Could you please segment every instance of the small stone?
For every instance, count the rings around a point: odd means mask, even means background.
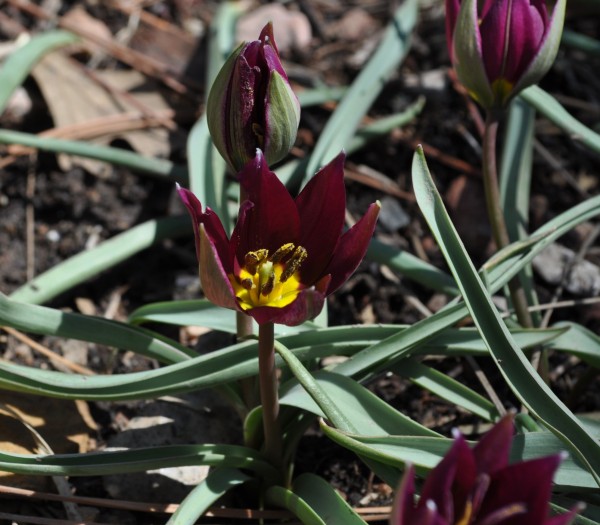
[[[568,274],[565,280],[565,288],[569,293],[582,296],[597,296],[600,292],[600,268],[585,259],[571,265],[576,256],[575,252],[561,245],[554,243],[544,249],[539,255],[534,258],[533,263],[534,268],[545,281],[552,285],[559,285],[563,280],[567,266],[572,265]]]
[[[410,217],[404,210],[396,198],[388,196],[381,198],[381,209],[379,217],[379,223],[390,232],[392,232],[407,226],[410,222]]]

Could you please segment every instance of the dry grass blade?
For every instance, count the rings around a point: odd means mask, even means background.
[[[108,40],[100,37],[92,33],[81,29],[78,25],[74,24],[62,18],[58,20],[58,25],[62,28],[72,32],[102,48],[113,57],[128,65],[144,74],[158,79],[174,91],[181,94],[188,94],[188,87],[174,77],[173,73],[168,66],[157,61],[143,54],[128,48],[120,44],[113,40]],[[52,16],[42,8],[26,0],[7,0],[11,5],[29,14],[44,20],[51,20]]]

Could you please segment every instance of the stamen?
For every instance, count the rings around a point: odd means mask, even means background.
[[[251,290],[253,286],[253,282],[252,278],[244,278],[246,279],[242,279],[240,283],[243,288],[247,290]]]
[[[260,289],[261,295],[265,296],[266,297],[267,296],[273,291],[275,278],[275,273],[271,272],[268,277],[266,282],[262,284]]]
[[[291,252],[294,250],[295,246],[293,243],[287,243],[282,246],[274,252],[270,259],[274,264],[278,263]]]
[[[260,249],[258,250],[249,252],[245,255],[244,262],[245,267],[247,271],[251,274],[256,274],[258,267],[268,256],[268,249]]]
[[[297,271],[302,263],[307,257],[307,253],[306,249],[301,246],[298,246],[289,260],[286,262],[285,267],[280,277],[280,281],[284,283]]]

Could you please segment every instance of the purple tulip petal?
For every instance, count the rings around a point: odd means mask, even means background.
[[[490,84],[502,77],[505,52],[505,43],[507,35],[507,25],[510,14],[510,6],[513,0],[497,0],[492,4],[487,13],[485,18],[481,20],[479,30],[481,41],[481,48],[483,61],[488,79]]]
[[[537,1],[532,3],[528,0],[512,0],[512,8],[508,40],[508,48],[506,52],[506,61],[502,77],[514,85],[532,61],[537,53],[543,40],[548,22],[546,7]]]
[[[240,174],[240,183],[247,199],[255,205],[247,211],[243,228],[239,228],[240,243],[236,254],[240,260],[247,252],[265,248],[272,253],[286,243],[297,243],[300,230],[300,222],[295,203],[287,190],[274,173],[270,171],[261,151],[257,150],[255,158],[248,162]]]
[[[199,265],[199,271],[203,292],[210,301],[219,306],[235,310],[239,309],[235,293],[232,287],[220,256],[216,247],[207,232],[205,224],[201,224],[199,228],[199,246],[200,250]]]
[[[349,230],[342,235],[334,251],[333,256],[324,272],[332,275],[331,282],[327,291],[327,295],[331,294],[341,286],[350,276],[356,269],[364,257],[375,228],[375,226],[380,209],[380,203],[374,203],[369,208],[364,216]]]
[[[512,415],[507,415],[500,420],[490,431],[485,434],[474,448],[473,453],[477,467],[477,471],[491,475],[495,472],[507,466],[513,437],[514,427]]]
[[[217,253],[224,262],[224,266],[227,272],[231,271],[230,263],[231,255],[227,235],[221,222],[217,215],[209,208],[203,213],[201,204],[194,194],[190,191],[178,186],[177,190],[179,195],[191,216],[194,233],[197,257],[200,259],[200,243],[199,228],[200,224],[204,224],[206,229],[206,233],[210,239],[211,244],[215,247]]]
[[[275,41],[272,22],[268,22],[263,28],[259,36],[259,40],[265,44],[268,42],[270,46],[272,46],[276,53],[279,54],[279,52]]]
[[[430,473],[423,487],[421,498],[424,501],[432,500],[436,503],[439,514],[450,523],[454,523],[453,519],[459,517],[464,510],[466,499],[475,480],[476,468],[472,452],[463,437],[459,435],[448,452],[442,460]]]
[[[313,282],[322,275],[332,257],[332,253],[341,235],[344,223],[345,207],[344,165],[345,155],[342,153],[318,172],[308,183],[295,200],[300,219],[301,230],[299,242],[307,251],[309,258],[301,269],[302,281],[308,284]]]
[[[479,515],[482,519],[489,514],[497,510],[515,503],[521,503],[525,504],[527,511],[511,518],[510,525],[530,525],[534,523],[544,523],[547,518],[553,476],[561,461],[561,455],[555,455],[538,459],[513,464],[495,473],[492,477],[489,489],[480,510]]]
[[[414,513],[414,465],[408,464],[395,495],[390,521],[390,525],[408,525],[412,524],[411,517]]]

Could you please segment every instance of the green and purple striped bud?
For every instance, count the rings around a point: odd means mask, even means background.
[[[264,153],[267,163],[271,165],[283,159],[289,152],[295,142],[300,116],[299,102],[290,85],[280,60],[273,34],[272,24],[268,23],[262,30],[258,40],[241,44],[228,59],[220,71],[210,91],[207,103],[207,117],[209,129],[215,146],[233,171],[237,173],[255,156],[257,147]]]
[[[557,0],[550,14],[544,0],[446,0],[446,32],[450,57],[460,81],[485,109],[504,108],[511,98],[527,87],[538,82],[550,68],[557,54],[564,22],[566,0]]]

